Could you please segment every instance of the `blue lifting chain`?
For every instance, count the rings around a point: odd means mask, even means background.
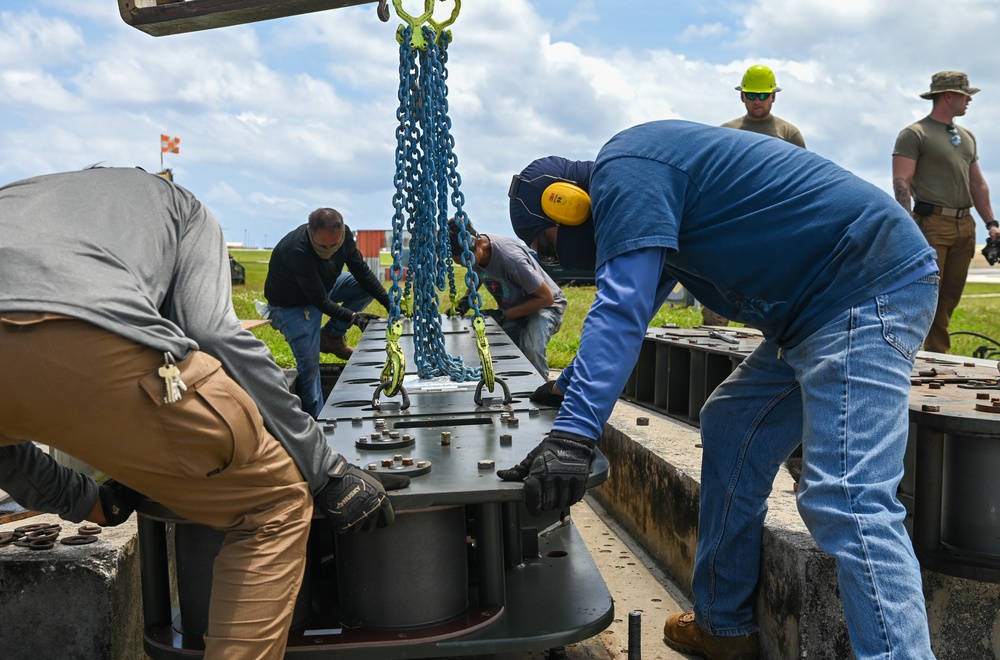
[[[419,378],[446,376],[455,381],[481,380],[476,399],[484,384],[493,392],[494,378],[481,308],[482,298],[478,292],[479,279],[473,268],[472,239],[458,172],[447,102],[447,49],[452,34],[442,28],[454,20],[460,6],[459,0],[450,19],[441,25],[431,19],[434,0],[425,0],[425,14],[414,18],[403,11],[399,0],[392,0],[397,12],[407,23],[397,29],[400,52],[396,161],[393,226],[389,321],[387,331],[387,360],[378,390],[391,397],[402,389],[404,358],[398,345],[403,317],[412,315],[415,361]],[[467,269],[465,281],[470,293],[470,307],[474,312],[473,324],[482,365],[475,368],[465,365],[461,357],[450,356],[445,349],[441,320],[439,292],[449,289],[453,308],[457,296],[448,232],[449,200],[455,210],[454,217],[461,230],[462,260]],[[403,230],[410,234],[409,259],[405,276],[402,269]],[[404,280],[405,290],[399,285]]]

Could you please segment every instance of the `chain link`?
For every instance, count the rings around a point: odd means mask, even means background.
[[[445,348],[441,320],[439,291],[449,290],[454,300],[456,287],[448,233],[449,201],[455,208],[455,217],[462,228],[463,262],[467,267],[466,283],[470,290],[470,305],[479,319],[482,299],[477,291],[479,280],[472,267],[471,236],[467,230],[468,218],[463,208],[464,196],[459,189],[460,183],[448,110],[446,78],[447,46],[451,38],[450,31],[436,35],[428,26],[422,26],[424,48],[414,48],[411,25],[402,25],[398,32],[400,47],[400,74],[396,161],[393,225],[389,325],[401,321],[406,300],[412,294],[412,318],[414,334],[414,360],[419,378],[446,376],[455,381],[477,380],[483,378],[483,368],[466,366],[462,358],[449,355]],[[383,372],[383,380],[401,384],[402,380],[395,372],[402,352],[387,333],[387,352],[391,355]],[[402,264],[404,230],[410,235],[408,262],[404,275]],[[390,396],[395,394],[391,386],[384,391]]]

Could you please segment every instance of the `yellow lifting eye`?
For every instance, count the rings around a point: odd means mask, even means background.
[[[590,196],[581,188],[571,183],[563,181],[558,181],[549,185],[543,192],[541,206],[544,213],[557,224],[575,226],[583,223],[590,216]]]

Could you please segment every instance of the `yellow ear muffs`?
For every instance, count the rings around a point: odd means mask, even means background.
[[[590,196],[581,188],[571,183],[563,181],[558,181],[549,185],[543,192],[541,203],[542,210],[549,218],[558,224],[574,226],[582,224],[590,215]]]

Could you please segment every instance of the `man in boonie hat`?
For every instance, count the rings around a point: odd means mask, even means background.
[[[902,130],[898,135],[893,152],[893,186],[896,199],[911,215],[936,253],[941,280],[939,298],[933,322],[924,346],[927,351],[946,353],[950,347],[949,322],[961,297],[976,243],[976,227],[970,212],[973,206],[988,229],[990,238],[1000,238],[1000,232],[991,207],[988,188],[979,165],[976,138],[971,131],[954,123],[955,117],[964,116],[972,97],[981,89],[970,86],[968,76],[960,71],[941,71],[931,76],[930,89],[919,96],[933,102],[931,114]]]

